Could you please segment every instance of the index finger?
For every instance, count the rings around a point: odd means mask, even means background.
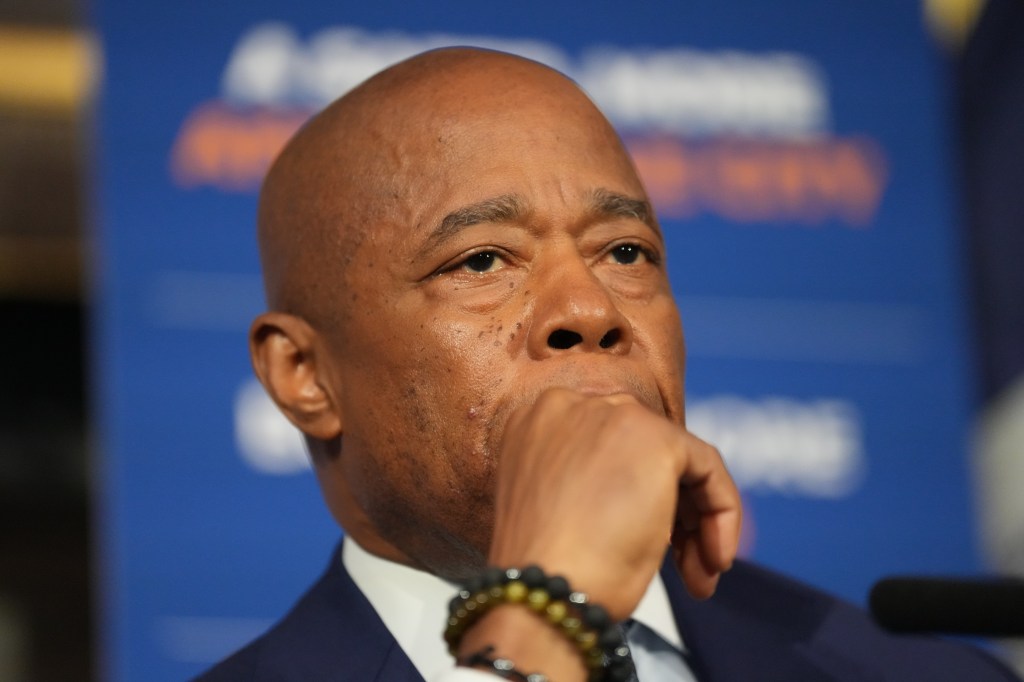
[[[738,551],[742,514],[742,507],[739,492],[717,449],[689,433],[685,433],[681,460],[680,487],[675,528],[672,539],[676,564],[690,593],[697,598],[706,598],[714,592],[720,574],[730,568]]]

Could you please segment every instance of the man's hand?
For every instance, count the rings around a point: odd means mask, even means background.
[[[638,603],[672,541],[676,563],[691,594],[701,598],[712,595],[720,574],[730,567],[737,551],[741,516],[740,496],[716,449],[627,395],[587,396],[565,389],[550,389],[531,406],[518,410],[507,423],[498,472],[494,533],[489,562],[499,566],[538,564],[549,574],[564,574],[575,588],[586,592],[616,619],[628,618]]]

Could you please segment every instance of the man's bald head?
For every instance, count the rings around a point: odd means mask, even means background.
[[[551,116],[564,118],[570,125],[599,127],[611,146],[621,145],[611,127],[582,91],[569,78],[537,62],[503,53],[471,48],[447,48],[424,53],[390,67],[361,84],[311,119],[290,141],[269,172],[261,194],[258,225],[266,292],[271,308],[300,315],[317,324],[334,326],[344,317],[349,301],[330,297],[323,279],[345,282],[348,267],[363,241],[383,236],[379,232],[402,226],[409,214],[406,207],[419,201],[425,182],[454,152],[452,143],[469,127],[478,130],[500,118],[515,118],[527,107],[547,107]],[[476,151],[486,156],[486,147]]]
[[[572,81],[547,67],[519,57],[473,49],[444,49],[409,59],[373,77],[327,108],[297,134],[270,171],[261,196],[259,231],[270,311],[254,322],[250,341],[256,373],[280,408],[305,433],[326,503],[347,533],[372,552],[453,578],[482,566],[493,530],[495,465],[509,416],[552,386],[629,393],[654,410],[681,422],[683,346],[677,314],[663,265],[663,241],[633,165],[607,120]]]

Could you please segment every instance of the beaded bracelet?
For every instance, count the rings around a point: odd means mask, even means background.
[[[590,603],[586,594],[571,589],[566,579],[560,576],[548,576],[536,565],[522,569],[489,567],[482,574],[467,581],[449,605],[449,616],[444,636],[451,654],[455,657],[462,634],[495,606],[506,604],[520,604],[531,609],[567,638],[579,651],[587,669],[589,682],[624,682],[633,674],[633,664],[621,632],[603,607]]]
[[[545,675],[538,673],[524,673],[516,668],[511,660],[501,657],[495,658],[490,656],[496,648],[488,646],[483,649],[457,661],[457,665],[468,667],[478,667],[485,664],[500,677],[518,682],[550,682]]]

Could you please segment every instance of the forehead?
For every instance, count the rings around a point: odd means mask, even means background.
[[[600,112],[571,81],[545,67],[513,58],[476,55],[453,66],[446,60],[427,69],[400,66],[362,85],[314,119],[292,142],[272,170],[261,201],[261,247],[268,292],[308,291],[310,282],[321,287],[327,279],[355,284],[349,277],[378,259],[355,258],[357,251],[402,252],[436,228],[453,211],[499,196],[517,196],[538,218],[584,212],[597,190],[645,200],[645,193],[618,138]]]
[[[555,92],[535,89],[535,98],[528,91],[492,93],[476,98],[470,90],[455,98],[433,97],[434,105],[405,125],[391,127],[381,139],[387,140],[383,154],[394,166],[385,173],[391,185],[389,212],[400,227],[430,229],[452,211],[497,197],[514,196],[532,210],[543,213],[573,209],[583,210],[593,203],[594,195],[602,191],[642,199],[646,197],[631,162],[614,132],[585,96],[574,90]]]
[[[539,215],[581,206],[599,189],[643,199],[644,193],[630,162],[610,126],[583,93],[569,80],[545,67],[514,57],[460,50],[420,56],[383,72],[346,95],[304,126],[273,165],[261,193],[259,220],[260,249],[268,298],[273,305],[317,317],[322,297],[314,294],[329,282],[345,283],[355,264],[354,254],[370,244],[392,248],[434,228],[452,211],[497,196],[518,195]]]

